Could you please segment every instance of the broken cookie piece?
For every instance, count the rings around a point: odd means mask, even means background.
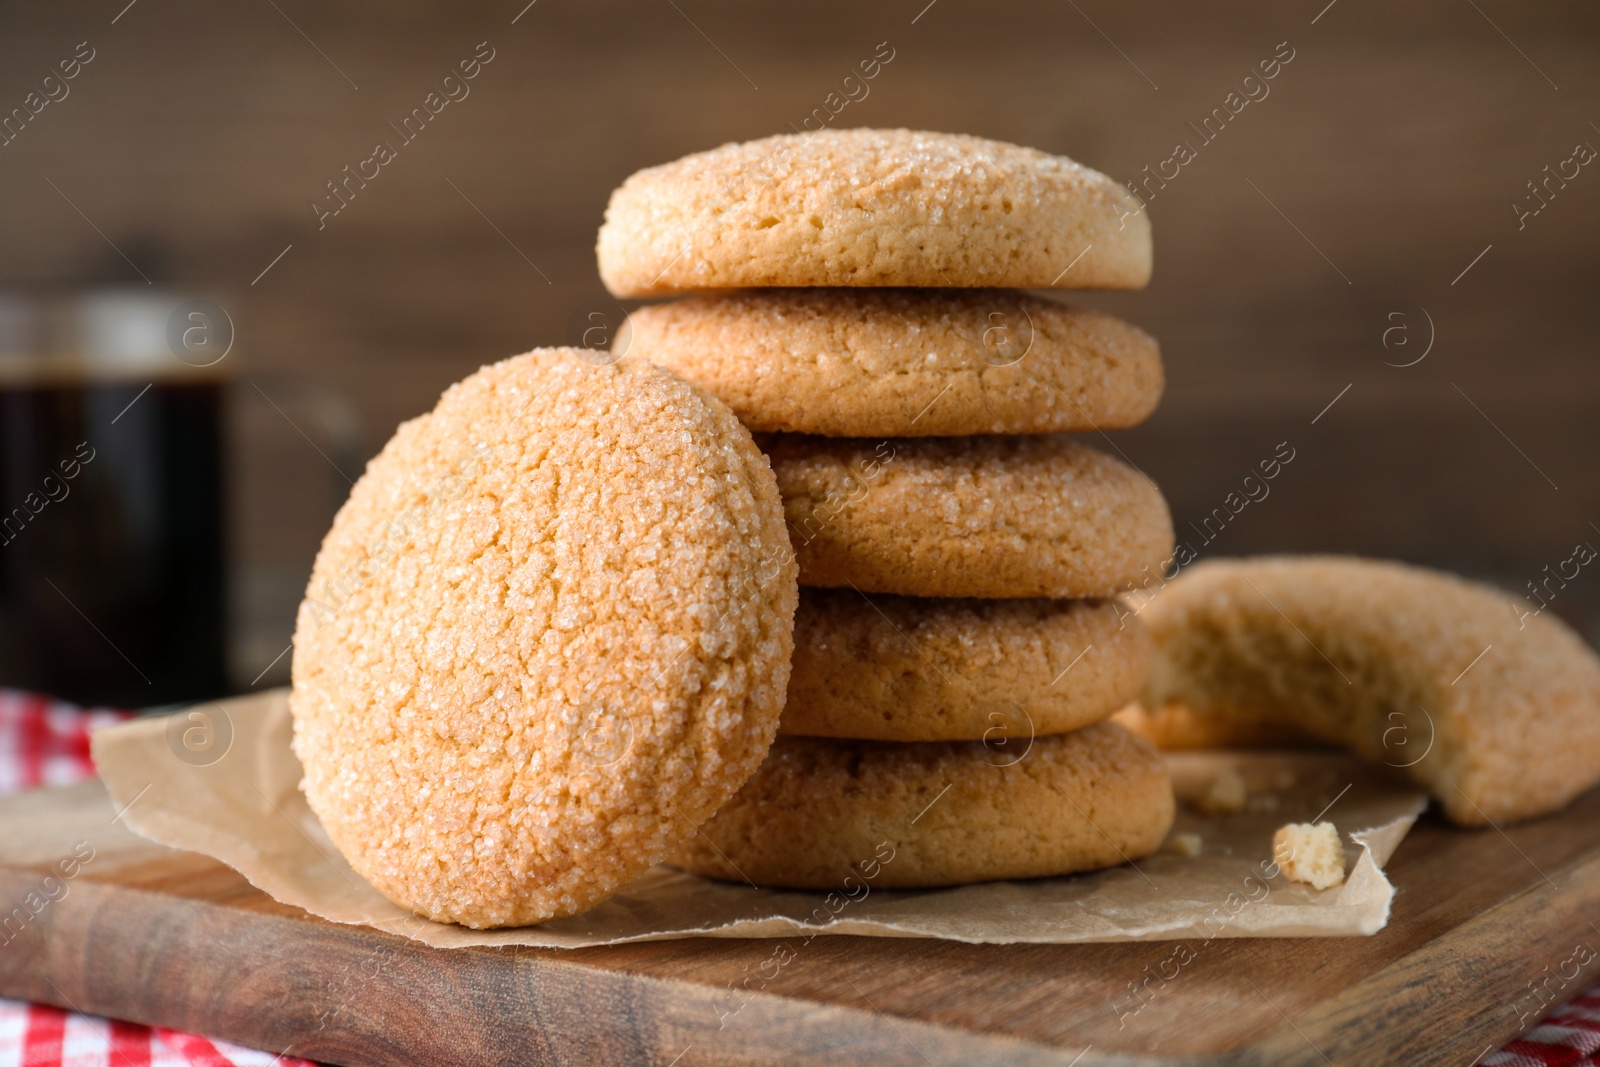
[[[1281,826],[1274,834],[1272,845],[1274,862],[1287,878],[1310,885],[1319,890],[1342,884],[1345,877],[1343,845],[1338,831],[1331,821],[1315,823],[1292,823]]]

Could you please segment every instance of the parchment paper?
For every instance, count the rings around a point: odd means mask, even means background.
[[[274,898],[333,922],[365,924],[442,948],[513,945],[566,948],[699,936],[754,938],[828,934],[940,938],[976,943],[1146,941],[1201,937],[1372,935],[1386,924],[1394,890],[1381,869],[1425,806],[1426,798],[1404,783],[1338,754],[1318,753],[1175,753],[1170,757],[1180,804],[1174,834],[1199,834],[1203,852],[1192,858],[1168,849],[1130,865],[1082,875],[931,890],[855,890],[855,900],[840,893],[759,890],[657,867],[608,901],[578,916],[529,927],[482,931],[425,920],[388,901],[351,869],[329,840],[298,789],[302,770],[290,747],[291,728],[286,689],[109,727],[93,735],[93,756],[125,824],[148,839],[218,858]],[[1343,885],[1319,892],[1271,873],[1271,833],[1285,821],[1310,821],[1323,810],[1345,833],[1348,877]],[[1252,810],[1224,817],[1201,817],[1187,802],[1230,766],[1250,785]]]

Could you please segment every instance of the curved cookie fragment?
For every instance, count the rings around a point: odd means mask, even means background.
[[[1401,769],[1429,789],[1451,821],[1472,827],[1532,817],[1557,810],[1600,780],[1600,658],[1553,615],[1530,616],[1508,594],[1440,572],[1389,562],[1331,556],[1283,557],[1199,562],[1153,596],[1142,614],[1156,646],[1155,662],[1141,702],[1158,713],[1129,721],[1159,744],[1245,744],[1281,736],[1282,728],[1344,746],[1373,761]]]

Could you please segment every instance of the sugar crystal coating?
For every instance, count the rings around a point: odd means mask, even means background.
[[[291,704],[309,804],[353,867],[390,898],[430,918],[477,927],[526,924],[582,911],[651,866],[735,791],[759,764],[775,732],[789,670],[796,574],[770,467],[729,410],[670,373],[635,360],[595,367],[571,350],[542,350],[489,366],[447,390],[434,411],[403,424],[357,484],[326,537],[297,619]]]
[[[924,597],[1051,598],[1107,597],[1159,576],[1174,546],[1170,514],[1158,488],[1131,466],[1063,435],[989,436],[871,440],[775,434],[760,438],[773,462],[804,584]]]
[[[615,349],[671,368],[725,401],[752,430],[811,433],[829,436],[943,436],[1118,429],[1137,425],[1153,411],[1165,386],[1159,347],[1146,333],[1111,316],[1012,290],[790,288],[706,295],[640,308],[631,314]]]
[[[615,295],[636,297],[697,290],[761,286],[863,286],[1141,288],[1152,273],[1149,221],[1139,202],[1117,182],[1066,157],[973,136],[894,129],[845,129],[783,135],[721,147],[637,172],[613,193],[597,241],[601,278]]]
[[[1150,641],[1137,617],[1115,600],[1000,600],[917,598],[803,587],[796,616],[794,662],[779,733],[899,741],[980,740],[1021,753],[1031,737],[1067,732],[1108,717],[1136,697],[1150,665]]]
[[[760,885],[850,890],[868,882],[873,889],[951,885],[998,879],[1044,877],[1119,865],[1155,852],[1173,823],[1175,804],[1167,766],[1153,746],[1112,723],[1097,723],[1069,733],[1035,739],[1024,758],[979,742],[897,743],[780,736],[757,774],[694,835],[681,843],[669,862],[688,870],[727,880],[749,879]]]

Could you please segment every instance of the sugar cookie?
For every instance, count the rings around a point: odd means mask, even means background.
[[[665,856],[692,821],[707,818],[756,770],[775,732],[789,670],[796,579],[769,464],[728,409],[668,372],[637,361],[597,367],[559,348],[530,353],[485,368],[448,389],[432,412],[403,424],[356,485],[323,543],[296,623],[291,704],[306,796],[329,835],[358,872],[391,899],[427,917],[474,927],[526,924],[583,911]]]

